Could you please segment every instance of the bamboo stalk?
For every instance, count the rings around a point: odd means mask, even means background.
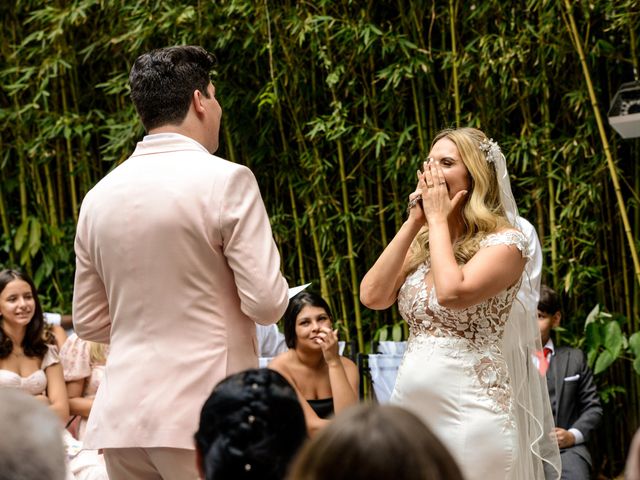
[[[350,323],[344,289],[342,279],[342,273],[339,268],[336,268],[335,275],[338,288],[338,293],[341,312],[341,317],[345,327],[344,329],[345,333],[345,341],[348,345],[351,341]],[[333,244],[331,249],[333,256],[335,262],[338,257],[338,255],[334,245]],[[340,264],[338,262],[338,267]]]
[[[637,282],[640,284],[640,263],[635,245],[635,242],[628,218],[625,205],[620,186],[617,172],[610,149],[602,118],[600,112],[597,99],[584,53],[581,39],[575,23],[572,6],[569,0],[563,0],[569,22],[569,32],[579,57],[584,77],[588,90],[591,103],[598,128],[599,133],[613,184],[617,202],[633,263]]]
[[[541,69],[542,83],[543,101],[540,106],[544,128],[543,126],[544,143],[543,154],[546,161],[546,175],[548,198],[549,238],[550,243],[551,257],[552,284],[556,289],[559,284],[558,263],[557,228],[556,222],[555,187],[553,180],[553,167],[551,155],[548,146],[551,142],[551,136],[550,127],[551,123],[550,114],[550,94],[548,78],[544,56],[543,48],[545,43],[541,41],[540,48],[539,64]],[[544,229],[541,224],[539,232],[541,236],[541,242],[544,242]],[[542,31],[542,25],[539,26]]]
[[[457,8],[455,4],[455,0],[449,0],[449,12],[451,41],[452,67],[453,82],[455,109],[455,117],[456,127],[460,127],[461,117],[461,107],[460,103],[458,79],[457,52],[456,39],[455,20]]]
[[[18,159],[19,173],[19,184],[20,206],[20,216],[23,223],[28,221],[28,206],[26,186],[25,161],[21,154]]]
[[[639,17],[636,15],[628,15],[630,57],[633,65],[634,77],[636,81],[640,81],[640,69],[638,56],[636,48],[637,42],[636,33],[637,23],[633,22]],[[640,331],[640,316],[639,312],[640,292],[638,283],[634,283],[633,288],[633,303],[631,319],[631,324],[634,331]],[[635,192],[640,192],[640,163],[634,162],[635,176]],[[640,209],[637,205],[635,209],[634,232],[636,238],[640,231]],[[636,139],[634,140],[636,155],[636,159],[640,150],[640,140]],[[640,394],[640,382],[637,382],[638,394]]]
[[[625,248],[624,241],[624,233],[620,232],[621,234],[619,238],[621,245],[619,250],[623,253],[620,256],[622,263],[621,275],[623,283],[624,297],[623,295],[624,303],[623,307],[627,318],[632,322],[631,311],[631,300],[629,283],[628,278],[628,268],[626,256],[624,253]],[[618,224],[620,229],[622,229],[620,224]]]
[[[321,296],[328,301],[330,300],[329,290],[327,285],[326,272],[322,256],[322,251],[318,237],[317,227],[313,210],[308,201],[305,202],[307,215],[309,220],[309,223],[316,261],[316,265],[318,269],[318,275],[320,282],[321,292]]]
[[[345,161],[342,142],[339,140],[336,141],[338,157],[344,218],[347,241],[347,257],[349,262],[353,303],[355,312],[355,321],[358,345],[359,351],[364,352],[364,339],[363,335],[361,313],[359,299],[359,285],[355,260],[352,230],[350,216],[350,207],[347,188],[347,181],[345,173]]]
[[[0,217],[2,224],[4,235],[5,238],[10,239],[12,238],[11,233],[10,226],[6,209],[5,202],[4,193],[2,188],[3,182],[0,185]],[[9,252],[9,260],[12,265],[14,263],[13,248],[10,248],[8,254]]]
[[[225,140],[225,148],[227,157],[230,161],[234,163],[238,163],[235,149],[233,145],[233,141],[229,127],[227,123],[223,123],[223,129]]]
[[[422,124],[421,120],[420,107],[418,99],[418,95],[415,83],[415,79],[411,78],[412,101],[413,100],[414,115],[416,123],[416,127],[418,131],[418,136],[419,142],[418,146],[422,157],[425,157],[426,142],[424,136]]]
[[[66,158],[69,177],[69,190],[71,201],[72,214],[75,222],[77,223],[79,211],[78,204],[78,198],[76,186],[76,169],[74,163],[74,157],[70,135],[65,138],[66,154]],[[62,106],[64,112],[68,111],[68,108],[66,92],[66,87],[64,77],[59,77]]]
[[[274,91],[275,103],[274,108],[278,124],[278,128],[285,158],[289,157],[289,145],[286,138],[279,96],[278,97],[277,83],[274,72],[272,48],[273,44],[272,40],[270,20],[268,5],[267,0],[264,3],[268,36],[269,70]],[[299,277],[301,283],[305,283],[304,258],[302,250],[302,236],[291,177],[289,176],[287,180],[290,204],[293,218],[296,244],[296,251],[298,259]]]
[[[58,228],[58,220],[56,206],[55,196],[52,183],[50,170],[48,161],[44,165],[45,178],[47,193],[47,201],[49,216],[49,221],[52,228],[51,241],[53,245],[57,245],[59,243]]]
[[[334,142],[337,149],[342,206],[343,218],[347,242],[347,257],[349,264],[351,287],[351,292],[353,304],[358,347],[359,351],[364,352],[364,340],[362,328],[362,321],[359,297],[359,286],[357,270],[355,262],[355,258],[352,227],[351,222],[351,212],[347,184],[344,149],[342,140],[338,137]],[[331,59],[331,37],[325,25],[325,30],[327,49],[327,56]],[[334,105],[338,103],[338,98],[334,85],[329,88]],[[323,12],[325,15],[324,8],[323,4]]]
[[[639,308],[640,294],[639,295],[640,289],[638,284],[634,281],[633,288],[633,304],[631,320],[633,329],[636,331],[640,330]],[[640,192],[640,163],[636,162],[634,163],[635,177],[635,191]],[[640,231],[640,209],[637,205],[635,209],[634,232],[636,237]],[[636,152],[640,152],[640,141],[636,140],[635,142]]]
[[[64,223],[66,217],[65,214],[65,207],[66,203],[65,194],[66,190],[64,187],[65,183],[63,175],[64,170],[63,166],[64,162],[62,155],[63,150],[60,141],[56,139],[55,144],[56,184],[57,198],[56,196],[57,204],[57,209],[59,216],[59,222]]]

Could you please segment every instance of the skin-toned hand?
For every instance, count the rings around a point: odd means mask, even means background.
[[[410,210],[409,219],[421,226],[426,222],[423,210],[420,203],[416,203]],[[422,191],[420,187],[420,181],[422,173],[419,170],[415,173],[417,174],[418,182],[416,186],[416,190],[409,195],[409,201],[413,200],[417,197],[421,197]]]
[[[325,361],[329,364],[336,361],[340,361],[337,329],[333,330],[327,327],[321,327],[314,341],[320,345],[321,345],[322,350]]]
[[[465,189],[457,193],[452,200],[450,199],[443,171],[438,161],[424,162],[424,172],[419,177],[419,187],[422,194],[424,214],[427,221],[438,220],[446,220],[449,214],[457,208],[467,193]]]
[[[561,428],[555,428],[555,433],[559,448],[564,449],[562,448],[567,448],[572,447],[575,443],[575,438],[573,433]]]

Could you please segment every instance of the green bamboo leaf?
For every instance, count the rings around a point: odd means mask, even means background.
[[[615,321],[611,321],[605,325],[604,347],[610,352],[614,359],[615,359],[619,356],[622,349],[623,343],[623,337],[621,329],[619,324]]]
[[[628,342],[630,347],[632,351],[635,355],[636,357],[640,358],[640,332],[634,332],[629,338]]]
[[[595,322],[598,317],[600,312],[600,308],[599,304],[596,304],[587,316],[585,320],[584,327],[586,329],[588,325],[593,324],[591,323]]]
[[[397,342],[401,341],[402,339],[402,326],[400,323],[396,323],[393,327],[392,332],[392,341]]]
[[[17,251],[21,250],[27,236],[29,224],[29,220],[28,219],[22,223],[18,228],[15,235],[14,242],[14,246]]]
[[[587,356],[587,361],[589,368],[593,369],[594,367],[594,363],[598,354],[598,350],[597,349],[593,349],[588,351]]]
[[[386,327],[383,327],[383,328],[379,330],[379,337],[378,341],[381,342],[387,341],[388,333],[388,331]]]
[[[601,332],[602,328],[602,323],[589,323],[586,325],[585,338],[585,343],[587,350],[593,350],[598,351],[603,344],[603,340],[604,334]]]
[[[601,373],[609,367],[615,360],[613,356],[608,350],[604,350],[598,357],[595,366],[594,374],[597,375]]]
[[[635,371],[639,376],[640,374],[640,357],[639,357],[635,359],[633,363],[633,367]]]
[[[30,222],[31,226],[30,231],[28,248],[31,256],[33,257],[37,253],[41,246],[41,230],[42,230],[40,221],[36,217],[32,217]]]

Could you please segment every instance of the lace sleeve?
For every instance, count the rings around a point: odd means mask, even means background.
[[[480,243],[480,248],[498,245],[515,245],[521,252],[523,257],[529,260],[532,257],[528,247],[528,241],[524,234],[517,230],[508,230],[506,231],[500,232],[487,235]]]

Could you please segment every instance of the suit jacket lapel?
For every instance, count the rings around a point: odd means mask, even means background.
[[[564,386],[564,380],[568,367],[568,359],[567,351],[563,349],[557,349],[551,363],[552,363],[554,369],[556,393],[556,409],[555,416],[556,424],[560,423],[559,422],[562,410],[562,397]]]

